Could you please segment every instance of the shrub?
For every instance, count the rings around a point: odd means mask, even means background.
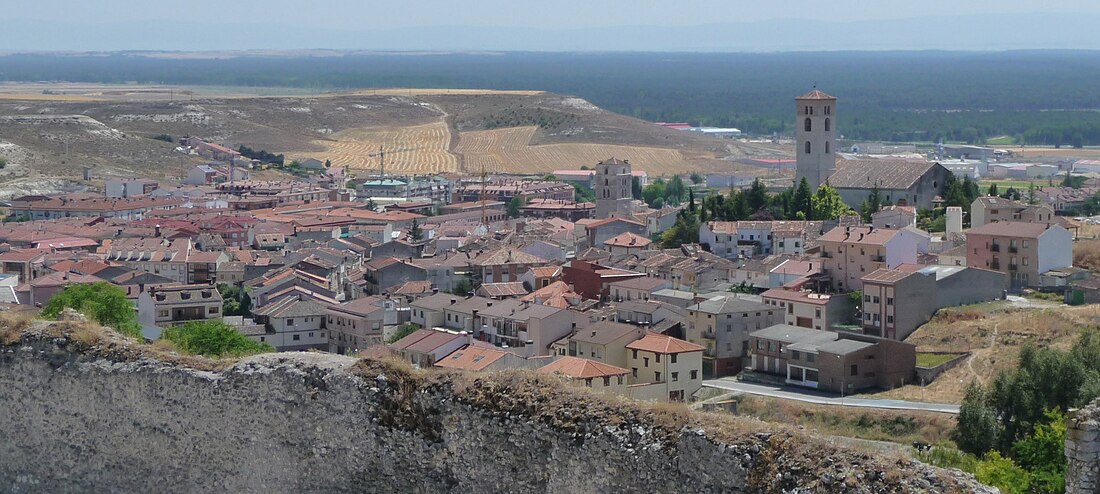
[[[162,337],[174,343],[179,350],[186,353],[215,357],[231,356],[236,357],[274,351],[270,345],[253,341],[226,324],[218,321],[193,321],[180,326],[170,328],[163,333]]]
[[[49,318],[57,318],[65,308],[71,308],[103,326],[108,326],[125,335],[141,339],[141,329],[133,304],[127,299],[124,290],[106,282],[98,282],[93,284],[68,285],[49,300],[42,311],[42,315]]]

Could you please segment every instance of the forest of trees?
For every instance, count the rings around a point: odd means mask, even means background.
[[[242,57],[223,59],[153,58],[130,54],[82,55],[16,54],[0,57],[0,79],[18,81],[56,80],[119,83],[127,82],[281,87],[320,90],[368,87],[418,87],[538,89],[579,96],[610,110],[651,121],[687,121],[694,124],[736,127],[755,134],[792,133],[793,98],[815,85],[838,97],[838,129],[845,139],[866,140],[979,142],[1002,135],[1027,144],[1100,145],[1100,92],[1091,90],[1100,75],[1100,60],[1091,51],[1047,51],[999,52],[931,52],[713,53],[534,53],[403,55],[395,54],[350,54],[340,57]],[[507,125],[509,121],[550,125],[557,115],[502,115],[502,121],[486,125]]]

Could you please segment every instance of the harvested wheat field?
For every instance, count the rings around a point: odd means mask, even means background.
[[[386,170],[398,173],[428,173],[451,172],[457,170],[457,158],[447,151],[451,138],[451,131],[443,121],[423,125],[400,127],[375,127],[350,129],[336,133],[329,139],[313,141],[324,147],[324,151],[296,154],[293,158],[310,157],[322,160],[329,159],[334,163],[354,169],[365,169],[376,170],[379,166],[379,158],[370,154],[376,154],[381,146],[385,151]]]
[[[967,384],[973,380],[983,383],[990,383],[1000,371],[1017,367],[1018,352],[1024,345],[1049,346],[1066,349],[1072,345],[1082,328],[1100,323],[1100,306],[1065,307],[1053,304],[1048,308],[1016,308],[1006,301],[983,304],[942,310],[929,322],[913,333],[906,341],[917,345],[918,352],[938,351],[953,352],[970,352],[971,356],[964,362],[941,375],[922,390],[920,386],[912,385],[889,391],[867,395],[872,398],[886,398],[949,403],[960,403]]]
[[[465,132],[461,133],[456,151],[464,157],[466,171],[476,171],[484,167],[485,171],[500,172],[537,173],[548,172],[558,169],[575,169],[584,165],[591,166],[610,157],[628,160],[634,165],[634,169],[656,174],[689,172],[695,169],[680,151],[662,148],[588,143],[561,143],[537,145],[529,145],[536,132],[537,126],[522,127]]]

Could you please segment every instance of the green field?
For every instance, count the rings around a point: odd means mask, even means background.
[[[1014,137],[1008,136],[1002,136],[998,137],[992,138],[986,140],[986,145],[1012,145],[1017,143]]]
[[[924,353],[918,352],[916,355],[916,365],[920,367],[931,368],[943,364],[961,354],[950,354]]]

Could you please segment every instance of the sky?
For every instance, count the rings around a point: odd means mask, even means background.
[[[497,0],[385,0],[188,0],[184,3],[155,0],[2,0],[0,22],[5,26],[0,41],[0,52],[62,51],[171,50],[175,51],[297,49],[472,51],[476,50],[547,51],[786,51],[933,49],[986,50],[1031,49],[1100,49],[1100,37],[1091,35],[1100,21],[1100,0],[1073,0],[1049,2],[1010,0],[564,0],[549,1]]]
[[[190,0],[186,2],[168,2],[155,0],[4,0],[0,20],[46,20],[85,24],[177,19],[189,17],[193,20],[215,18],[284,24],[319,29],[401,28],[435,26],[497,26],[562,29],[641,25],[662,25],[685,26],[710,23],[749,22],[776,19],[814,19],[843,22],[948,15],[1035,13],[1100,13],[1100,3],[1093,0],[1074,0],[1054,2],[1007,0],[771,0],[556,0],[552,1],[492,0],[459,1],[455,0],[374,1],[370,0]]]

